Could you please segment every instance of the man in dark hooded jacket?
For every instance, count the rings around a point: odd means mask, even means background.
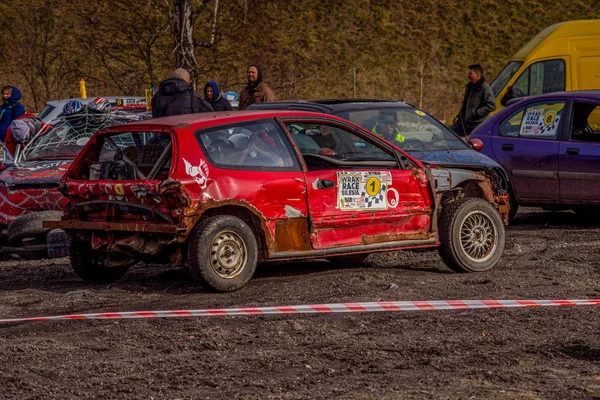
[[[2,89],[2,103],[0,106],[0,141],[4,142],[7,130],[13,120],[15,120],[24,114],[25,114],[25,110],[23,106],[19,101],[21,98],[21,93],[18,88],[11,86],[4,86]]]
[[[241,91],[239,103],[239,110],[245,110],[249,105],[262,102],[268,102],[275,101],[275,96],[273,92],[263,81],[262,70],[258,64],[253,64],[248,67],[247,72],[248,84]]]
[[[210,81],[205,84],[204,91],[205,99],[212,107],[214,111],[232,111],[232,105],[227,99],[223,97],[219,90],[218,84],[214,81]]]
[[[212,106],[202,99],[202,97],[190,86],[190,76],[188,71],[182,68],[178,68],[171,74],[171,78],[162,81],[159,85],[159,89],[152,99],[152,118],[176,115],[196,113],[213,111]]]

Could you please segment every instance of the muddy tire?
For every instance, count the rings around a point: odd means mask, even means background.
[[[60,229],[52,229],[46,236],[46,240],[48,255],[49,258],[56,258],[65,257],[69,256],[69,236],[64,230]]]
[[[486,200],[478,198],[467,198],[447,204],[442,210],[439,222],[439,235],[441,244],[438,250],[442,259],[449,268],[456,272],[480,272],[490,270],[501,258],[505,243],[505,234],[503,222],[497,210]]]
[[[13,246],[20,245],[22,240],[26,238],[33,238],[47,234],[51,230],[42,226],[44,221],[60,221],[63,214],[63,211],[54,211],[48,210],[44,211],[34,212],[17,217],[8,226],[7,233],[9,244]]]
[[[97,254],[93,250],[90,243],[82,240],[75,235],[71,235],[70,240],[69,253],[71,266],[76,274],[83,280],[88,283],[108,284],[114,282],[123,277],[129,268],[129,266],[107,267],[100,261]]]
[[[338,267],[351,266],[362,263],[369,255],[368,253],[366,254],[358,254],[343,256],[330,257],[326,259]]]
[[[41,245],[37,245],[14,247],[0,247],[0,261],[17,260],[37,260],[49,257],[48,256],[46,246],[45,244]]]
[[[194,279],[202,285],[220,292],[230,292],[241,288],[251,279],[255,272],[258,254],[257,240],[253,231],[245,222],[235,216],[215,216],[204,221],[197,226],[193,232],[188,245],[188,259],[190,272]]]

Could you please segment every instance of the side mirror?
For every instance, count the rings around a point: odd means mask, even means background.
[[[484,146],[483,142],[479,139],[470,139],[468,143],[474,150],[479,151],[484,147]]]
[[[501,98],[501,103],[503,106],[507,106],[507,103],[511,100],[516,98],[517,97],[517,93],[516,88],[514,85],[508,87],[506,92],[502,99]]]

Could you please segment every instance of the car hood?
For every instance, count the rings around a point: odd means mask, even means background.
[[[474,150],[467,149],[463,150],[459,150],[419,151],[415,151],[410,153],[413,157],[426,164],[437,164],[449,166],[474,165],[479,165],[487,167],[499,167],[499,164],[490,158]]]
[[[55,187],[59,185],[60,180],[74,159],[62,159],[60,160],[50,160],[30,161],[23,163],[18,166],[11,166],[0,173],[0,181],[10,188],[50,187]]]

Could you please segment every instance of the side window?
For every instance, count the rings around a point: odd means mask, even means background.
[[[570,137],[572,141],[595,142],[600,142],[600,104],[576,102],[573,108],[573,113],[571,127]]]
[[[326,167],[322,163],[316,160],[325,161],[330,158],[333,161],[344,161],[361,162],[384,161],[395,162],[394,156],[366,140],[342,128],[325,124],[307,123],[289,123],[287,127],[305,159],[309,169],[321,169]],[[317,158],[309,157],[317,154]],[[316,164],[322,165],[318,168]]]
[[[528,105],[523,109],[518,110],[502,122],[500,129],[500,135],[533,139],[544,139],[549,140],[556,139],[565,103],[563,102],[550,102],[546,103],[537,103]]]
[[[216,128],[196,131],[195,135],[205,155],[210,163],[218,167],[249,170],[269,170],[298,171],[300,168],[291,146],[285,134],[280,127],[271,120],[265,121],[256,121]]]
[[[523,115],[524,107],[514,112],[501,123],[499,133],[500,136],[511,137],[518,137],[521,123]]]
[[[551,60],[538,62],[531,65],[522,73],[515,83],[515,87],[517,91],[517,97],[531,96],[541,94],[561,91],[565,91],[565,64],[563,60],[558,59],[556,60]]]

